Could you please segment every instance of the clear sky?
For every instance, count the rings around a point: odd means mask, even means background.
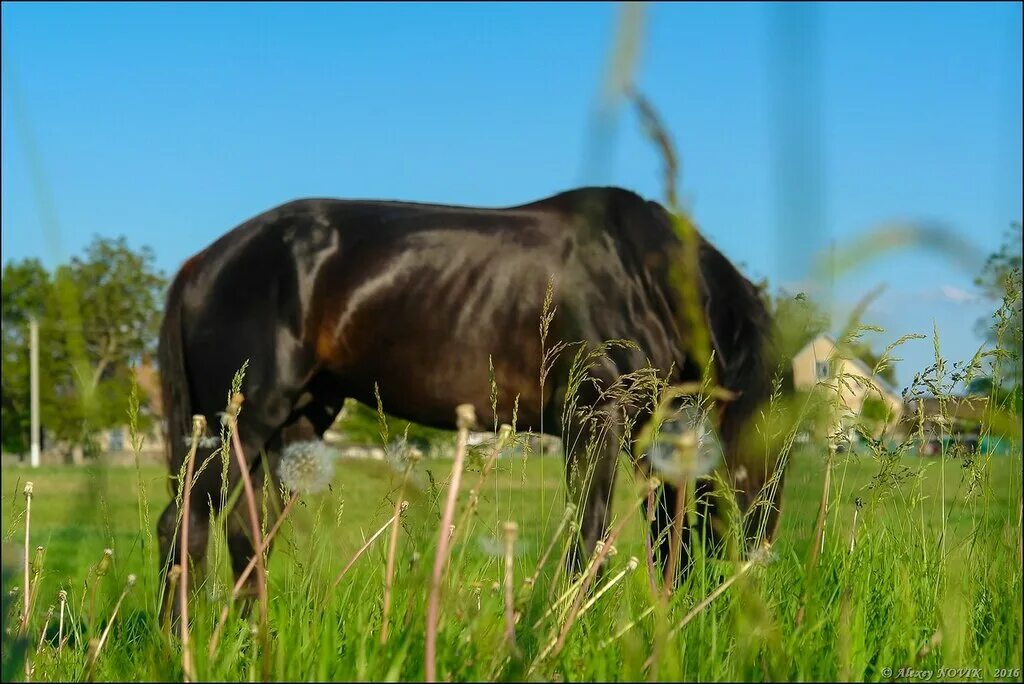
[[[234,225],[281,202],[303,196],[397,199],[490,206],[524,203],[580,184],[616,184],[661,200],[660,161],[628,110],[618,118],[606,164],[593,167],[591,123],[613,43],[620,8],[611,4],[250,4],[126,5],[3,3],[2,244],[4,261],[35,255],[51,266],[81,249],[94,234],[127,235],[132,245],[150,244],[166,272]],[[812,251],[847,243],[886,221],[938,222],[988,254],[1021,213],[1021,4],[826,5],[810,9],[755,4],[649,5],[635,82],[661,113],[682,157],[681,196],[706,235],[751,276],[779,284],[806,281]],[[944,352],[955,359],[969,357],[980,342],[973,325],[992,305],[976,298],[971,274],[955,260],[926,246],[889,253],[833,283],[837,315],[879,284],[888,287],[865,317],[887,331],[868,337],[878,349],[905,332],[940,330]],[[907,344],[896,373],[902,385],[931,360],[931,342]]]

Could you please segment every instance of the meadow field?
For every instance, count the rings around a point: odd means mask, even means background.
[[[556,649],[567,619],[572,588],[559,563],[568,534],[559,534],[566,506],[561,458],[502,458],[482,488],[478,508],[453,538],[452,559],[444,580],[437,658],[443,680],[906,680],[916,671],[932,671],[932,679],[1021,679],[1021,460],[1019,448],[1009,455],[881,458],[865,451],[835,454],[822,534],[815,536],[826,468],[825,449],[806,447],[794,452],[785,482],[780,529],[769,557],[753,563],[698,560],[684,587],[665,600],[651,590],[633,473],[620,469],[613,522],[628,520],[607,567]],[[269,646],[262,650],[254,621],[233,613],[213,653],[207,647],[232,581],[222,536],[215,537],[209,569],[192,601],[192,654],[198,679],[256,681],[265,673],[273,680],[421,680],[424,675],[425,606],[433,554],[451,460],[418,462],[400,495],[409,502],[397,539],[388,638],[381,640],[388,534],[382,535],[362,553],[334,589],[331,582],[392,514],[404,473],[386,461],[340,460],[329,492],[303,498],[280,532],[268,566]],[[8,565],[25,532],[25,480],[33,481],[30,548],[44,547],[29,626],[32,680],[179,680],[183,677],[181,643],[157,618],[159,584],[153,524],[170,495],[165,470],[148,467],[4,469],[3,518],[6,587],[19,584],[20,566]],[[18,629],[18,596],[5,595],[5,680],[22,677],[22,662],[9,646]],[[503,524],[517,522],[510,575],[515,627],[507,634],[506,561]],[[486,456],[470,452],[459,507],[467,511],[468,493]],[[111,624],[109,620],[131,574],[137,576]],[[114,550],[107,569],[97,571],[107,548]],[[820,559],[811,560],[815,538],[821,538]],[[532,584],[541,557],[549,554]]]
[[[0,506],[3,548],[2,681],[1024,681],[1021,404],[1020,257],[1004,248],[981,268],[958,235],[928,223],[897,224],[862,232],[807,266],[808,277],[821,287],[901,248],[924,249],[981,272],[989,300],[1003,304],[986,325],[986,344],[970,359],[949,365],[940,355],[939,325],[933,322],[934,362],[893,393],[901,404],[927,397],[941,406],[927,437],[923,409],[899,425],[885,403],[862,404],[839,424],[841,385],[871,380],[842,375],[833,364],[796,398],[773,376],[772,395],[742,436],[785,464],[780,523],[771,543],[741,554],[735,542],[720,554],[707,554],[695,535],[689,572],[678,588],[666,587],[651,559],[645,503],[656,486],[620,457],[610,524],[598,554],[604,561],[570,571],[566,561],[578,538],[562,457],[530,453],[516,433],[467,448],[465,424],[446,458],[411,458],[384,434],[385,460],[336,459],[327,489],[287,486],[281,525],[260,532],[274,537],[260,600],[235,598],[222,516],[214,516],[206,568],[173,568],[172,592],[186,586],[185,621],[167,616],[155,523],[172,496],[167,468],[149,464],[111,467],[95,456],[85,466],[3,467]],[[641,10],[628,4],[610,57],[604,100],[631,106],[662,163],[664,200],[681,245],[691,246],[697,230],[678,196],[680,160],[667,129],[631,77],[641,39]],[[126,397],[136,355],[125,358],[121,384],[81,389],[90,368],[74,286],[55,287],[67,349],[50,355],[65,360],[67,404],[82,413],[54,412],[80,428],[101,400]],[[766,280],[764,290],[785,361],[838,320],[812,330],[804,293],[772,296]],[[690,256],[671,263],[669,281],[682,297],[679,316],[694,351],[711,349]],[[967,396],[985,398],[983,416],[970,421],[979,443],[998,439],[1000,450],[970,453],[950,438],[950,404]],[[670,467],[689,458],[677,483],[691,495],[700,477],[728,487],[721,463],[690,468],[701,448],[680,438],[671,447]],[[630,381],[644,396],[629,396],[616,379],[607,390],[621,406],[658,405],[669,393],[657,374],[636,372]],[[853,288],[841,297],[853,305],[837,339],[847,347],[866,331],[885,332],[860,320],[880,289],[852,302]],[[573,362],[563,409],[585,423],[593,418],[571,398],[586,380],[592,352],[585,344]],[[918,335],[906,334],[863,362],[873,378],[893,365],[892,352]],[[549,361],[568,347],[546,345],[551,282],[540,323],[543,389]],[[594,158],[605,154],[604,118],[616,118],[617,103],[595,117]],[[709,361],[701,386],[674,395],[713,396],[711,353],[700,355]],[[239,515],[272,520],[236,487]],[[231,441],[222,433],[220,457],[207,465],[227,472]],[[128,416],[134,429],[139,418],[138,381],[134,378]],[[319,454],[291,467],[316,480]],[[840,441],[855,431],[865,438],[859,448],[839,449]],[[921,456],[916,446],[926,439],[941,444],[938,454]],[[493,444],[508,437],[517,448],[501,458]],[[228,402],[242,411],[240,374]],[[191,466],[205,425],[192,432]],[[682,513],[696,524],[694,496]],[[793,196],[814,192],[795,183]],[[498,413],[492,366],[492,408]]]

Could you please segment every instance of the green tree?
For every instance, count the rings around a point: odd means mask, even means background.
[[[52,287],[50,275],[38,260],[28,259],[5,265],[2,275],[2,383],[2,443],[4,450],[19,453],[26,452],[29,447],[30,411],[29,322],[33,318],[44,321]],[[57,351],[51,339],[41,336],[40,367],[48,369]],[[47,383],[40,383],[40,393],[47,401],[54,399],[53,386]]]
[[[1015,222],[1007,232],[999,249],[988,257],[975,283],[987,298],[997,303],[996,311],[991,315],[977,321],[978,331],[997,352],[994,358],[991,383],[1003,392],[1020,392],[1022,375],[1022,225]]]
[[[791,359],[808,343],[818,335],[829,331],[831,322],[828,314],[813,300],[802,293],[793,295],[781,289],[773,302],[769,301],[773,316],[776,344],[779,354],[785,359]]]
[[[151,249],[131,250],[124,238],[95,238],[83,254],[49,275],[36,260],[27,260],[6,265],[3,274],[3,408],[4,448],[24,452],[28,438],[28,319],[34,315],[40,320],[40,418],[49,435],[89,448],[97,431],[125,422],[132,366],[154,347],[160,318],[160,304],[165,278],[155,267]]]
[[[801,292],[793,296],[782,289],[775,299],[767,298],[774,317],[775,337],[779,354],[785,359],[792,359],[802,348],[819,334],[829,333],[831,326],[830,317],[819,304]],[[844,354],[863,361],[870,369],[874,370],[880,358],[866,341],[855,340],[846,344]],[[894,368],[890,365],[880,371],[879,376],[891,384],[896,385]]]

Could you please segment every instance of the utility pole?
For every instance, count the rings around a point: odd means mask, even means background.
[[[31,435],[31,466],[36,469],[40,464],[40,432],[39,409],[39,354],[38,321],[34,317],[30,321],[30,409]]]

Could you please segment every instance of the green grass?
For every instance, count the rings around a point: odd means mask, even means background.
[[[999,668],[1021,668],[1021,455],[984,457],[972,463],[902,456],[885,463],[865,454],[837,455],[821,560],[814,570],[808,564],[826,464],[820,452],[795,452],[785,483],[781,525],[770,564],[755,566],[670,639],[665,632],[739,567],[727,562],[699,563],[686,584],[667,604],[601,649],[602,643],[654,604],[648,586],[640,515],[633,515],[603,581],[610,579],[635,554],[642,563],[576,622],[560,654],[536,660],[562,624],[554,618],[532,627],[566,582],[561,576],[549,592],[558,563],[557,552],[531,593],[523,587],[565,510],[560,459],[504,460],[489,478],[472,526],[457,538],[445,584],[438,652],[438,674],[451,680],[492,679],[645,679],[886,679],[883,668],[981,668],[982,676],[995,677]],[[400,475],[384,462],[340,461],[331,492],[306,499],[286,525],[269,563],[271,679],[414,680],[424,677],[425,604],[450,460],[419,463],[400,539],[392,614],[394,628],[387,646],[379,645],[386,534],[361,558],[334,592],[329,584],[366,538],[389,518]],[[152,530],[140,528],[140,519],[154,522],[168,499],[165,473],[158,468],[54,469],[7,468],[3,474],[3,537],[6,545],[23,541],[24,479],[34,481],[31,544],[46,547],[44,572],[30,630],[34,652],[48,604],[57,604],[57,590],[65,588],[84,638],[57,653],[49,641],[33,657],[35,681],[84,677],[88,636],[98,636],[130,572],[140,578],[119,613],[92,675],[96,679],[181,679],[180,641],[161,631],[155,617],[157,590]],[[205,648],[231,578],[221,537],[210,551],[211,569],[192,604],[194,656],[202,679],[260,679],[259,642],[235,613],[215,658],[208,658]],[[514,574],[522,617],[516,628],[518,655],[511,657],[504,638],[500,525],[508,519],[519,524]],[[106,547],[114,549],[113,570],[100,579],[94,625],[87,625],[86,578]],[[615,517],[630,515],[635,504],[632,473],[620,471]],[[856,498],[862,499],[855,550],[849,551]],[[463,507],[477,474],[464,476]],[[140,480],[147,493],[142,517],[138,505]],[[7,585],[21,585],[19,570]]]

